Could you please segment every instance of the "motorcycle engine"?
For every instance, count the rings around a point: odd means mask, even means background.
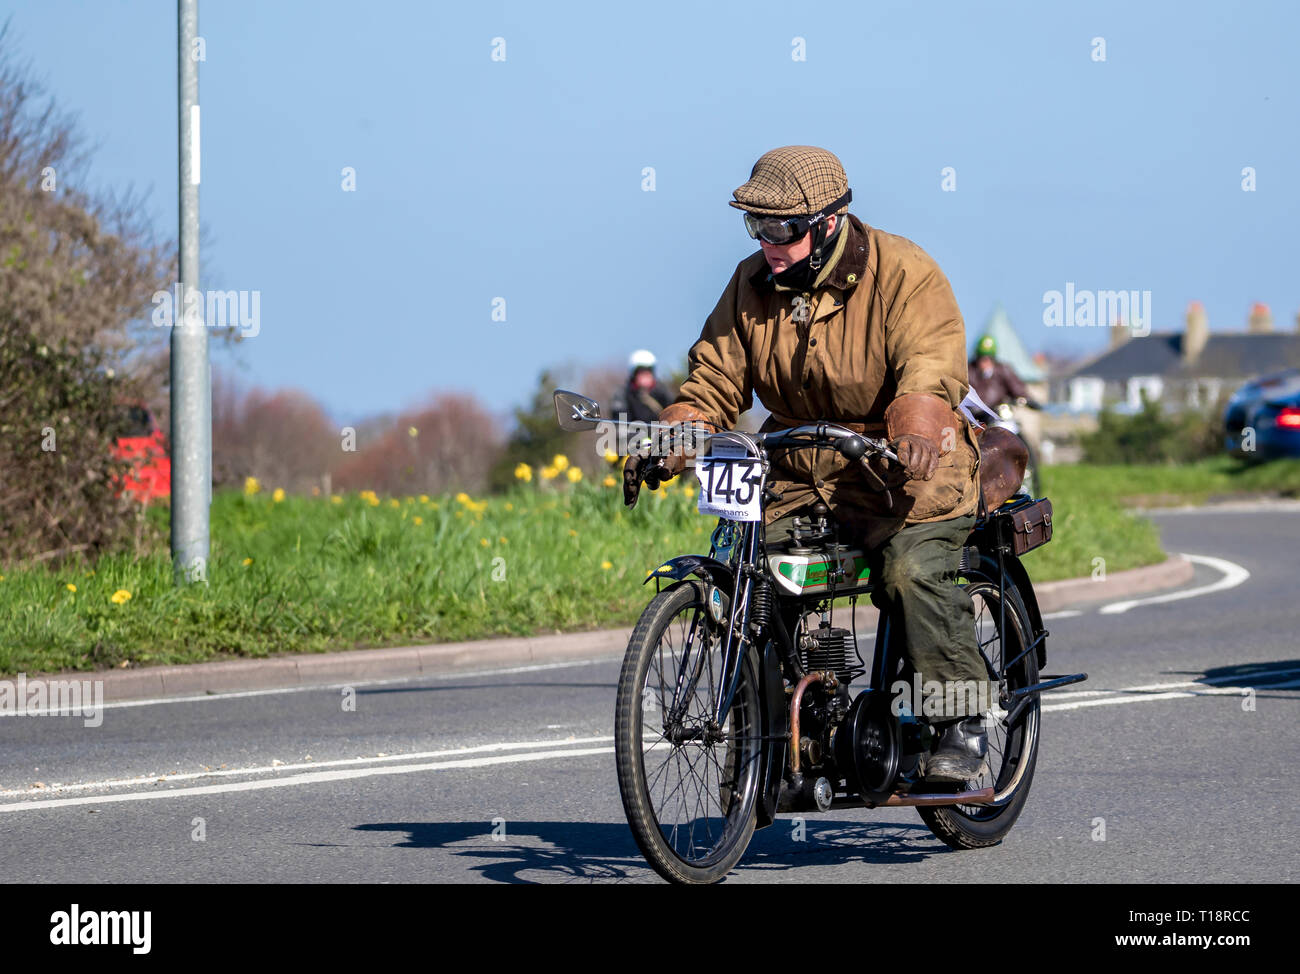
[[[857,663],[852,633],[847,629],[831,627],[824,622],[818,628],[805,632],[800,639],[801,660],[807,673],[820,670],[833,672],[841,684],[847,685],[859,671],[855,670]]]

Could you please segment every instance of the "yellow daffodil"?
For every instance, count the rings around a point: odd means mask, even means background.
[[[499,536],[498,540],[500,544],[506,544],[509,542],[505,536]]]
[[[612,562],[606,560],[601,562],[601,568],[604,570],[610,570],[613,566]]]
[[[683,492],[687,498],[692,498],[696,495],[696,490],[692,485],[687,485],[683,487]]]
[[[491,544],[485,536],[479,540],[482,547],[487,547]]]
[[[577,537],[578,533],[575,529],[569,529],[568,533],[570,537]]]
[[[260,483],[256,477],[248,476],[245,481],[244,488],[244,493],[248,496],[254,495],[260,491],[261,487]]]
[[[77,591],[76,585],[72,583],[68,583],[64,586],[69,592],[74,593]]]
[[[509,512],[509,511],[513,511],[513,504],[510,502],[506,502],[504,505],[504,509]]]
[[[617,485],[616,479],[611,475],[606,475],[602,482],[604,487],[613,487]]]
[[[530,482],[533,476],[532,467],[525,463],[518,463],[514,471],[514,475],[516,479],[526,482]]]
[[[540,472],[542,479],[548,481],[553,479],[558,475],[559,471],[554,465],[547,465],[542,467]]]
[[[618,455],[611,450],[606,449],[603,455],[604,460],[612,465],[617,463],[620,459]]]
[[[274,503],[281,503],[285,498],[285,492],[283,488],[276,488],[273,493],[272,499]]]
[[[336,504],[342,504],[343,500],[342,496],[336,494],[331,496],[331,503]]]
[[[421,494],[418,499],[420,504],[424,505],[428,504],[430,499],[428,494]]]
[[[556,454],[552,459],[551,464],[557,471],[562,472],[566,470],[570,465],[567,457],[562,454]]]
[[[462,491],[457,493],[454,499],[459,503],[466,505],[470,503],[470,498],[468,494]]]
[[[581,469],[577,467],[569,467],[566,473],[567,478],[572,484],[581,481],[583,475]]]
[[[130,591],[123,589],[119,589],[113,593],[110,599],[113,603],[120,605],[123,604],[131,599],[132,595]]]
[[[417,515],[413,519],[413,523],[418,526],[423,523],[422,517]]]
[[[400,508],[401,504],[396,498],[391,498],[389,501],[389,506],[392,508]]]
[[[253,561],[251,557],[247,557],[242,561],[242,565],[246,567],[251,565]]]

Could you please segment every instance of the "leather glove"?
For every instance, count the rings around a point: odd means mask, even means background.
[[[909,479],[927,481],[932,479],[937,466],[939,454],[938,447],[926,437],[916,434],[904,434],[895,440],[892,445]]]
[[[930,480],[934,475],[940,455],[950,450],[958,428],[958,420],[948,403],[934,395],[922,393],[908,393],[896,398],[885,411],[887,435],[909,478],[915,480]]]
[[[652,489],[680,474],[686,467],[686,457],[682,452],[676,451],[670,455],[661,457],[641,456],[634,453],[628,457],[624,469],[624,502],[627,507],[635,506],[642,482]],[[674,403],[665,408],[660,414],[657,422],[664,426],[691,423],[703,423],[712,425],[705,412],[688,403]]]
[[[624,504],[629,507],[635,506],[643,482],[652,490],[681,473],[685,465],[685,457],[679,454],[665,457],[641,456],[633,454],[626,459],[623,476]]]

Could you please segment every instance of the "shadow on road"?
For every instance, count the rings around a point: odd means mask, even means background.
[[[1169,671],[1174,674],[1189,676],[1212,687],[1251,687],[1257,691],[1280,690],[1294,690],[1300,686],[1300,659],[1255,663],[1240,663],[1210,668],[1203,672]],[[1256,696],[1272,696],[1258,692]],[[1283,693],[1276,696],[1288,696]]]
[[[406,833],[404,839],[393,844],[397,848],[442,849],[466,860],[466,867],[490,880],[505,883],[537,883],[521,874],[540,871],[548,880],[579,881],[644,879],[652,876],[625,823],[540,822],[507,822],[497,825],[495,837],[491,823],[476,821],[437,823],[376,823],[357,826],[358,831]],[[735,872],[740,875],[752,870],[789,870],[804,866],[833,866],[857,863],[865,865],[915,863],[949,850],[922,825],[860,822],[809,817],[800,831],[795,818],[782,818],[768,828],[755,833],[748,850]]]

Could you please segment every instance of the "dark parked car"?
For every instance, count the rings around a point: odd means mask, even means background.
[[[1233,394],[1227,405],[1224,416],[1227,450],[1235,456],[1251,459],[1266,459],[1285,456],[1300,457],[1300,370],[1293,369],[1259,377],[1245,384]]]

